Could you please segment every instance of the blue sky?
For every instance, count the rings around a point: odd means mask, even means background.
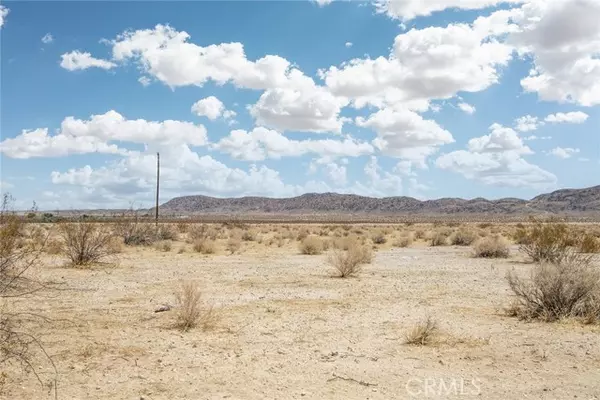
[[[600,184],[600,23],[600,0],[520,1],[475,0],[468,7],[458,0],[430,2],[399,0],[392,3],[285,1],[259,2],[3,2],[1,30],[1,190],[12,194],[24,208],[35,200],[41,208],[127,207],[131,202],[150,207],[154,194],[154,153],[160,150],[163,163],[163,200],[180,195],[201,194],[223,197],[250,195],[285,197],[310,192],[338,192],[377,196],[525,198],[562,187],[582,187]]]

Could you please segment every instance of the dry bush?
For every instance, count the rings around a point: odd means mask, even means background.
[[[382,232],[381,232],[374,234],[371,238],[374,244],[385,244],[387,241],[387,239],[384,233]]]
[[[581,318],[588,323],[600,321],[600,270],[592,264],[591,258],[571,252],[567,257],[563,257],[561,262],[553,263],[539,263],[533,269],[529,280],[520,279],[513,271],[507,275],[508,284],[517,298],[517,302],[511,307],[513,314],[523,319],[537,319],[550,322],[569,317]]]
[[[189,228],[189,223],[185,222],[178,222],[176,225],[177,231],[182,234],[184,234],[188,232]]]
[[[257,240],[257,234],[255,231],[251,230],[247,230],[243,232],[241,236],[241,240],[245,241],[249,241],[252,242]]]
[[[164,252],[169,252],[172,250],[173,244],[172,246],[172,241],[167,240],[156,242],[154,246],[156,250]]]
[[[415,232],[415,239],[419,240],[420,239],[424,239],[426,235],[426,233],[424,229],[417,229]]]
[[[123,216],[122,219],[115,224],[115,233],[122,238],[125,245],[132,246],[147,246],[152,245],[156,240],[154,226],[150,223],[141,222],[135,213],[133,217]]]
[[[333,266],[336,270],[339,277],[344,278],[357,275],[362,269],[362,264],[359,257],[351,251],[333,250],[329,255],[328,260],[329,264]]]
[[[493,224],[488,222],[482,222],[484,223],[479,223],[477,226],[478,228],[485,229],[492,227]]]
[[[159,224],[156,230],[156,240],[162,241],[169,240],[176,241],[178,238],[178,234],[174,226],[170,224]]]
[[[188,236],[191,242],[193,243],[199,240],[208,239],[212,240],[216,240],[218,233],[215,229],[211,229],[205,224],[198,224],[188,229]]]
[[[42,358],[46,359],[54,371],[55,375],[51,387],[54,392],[54,397],[57,398],[56,380],[57,370],[52,359],[46,352],[34,332],[28,332],[25,328],[25,322],[31,322],[48,321],[44,317],[29,313],[11,312],[13,305],[15,301],[45,288],[45,284],[29,277],[29,272],[39,266],[47,235],[28,244],[23,244],[24,221],[8,209],[14,200],[9,194],[4,194],[0,210],[0,299],[1,303],[0,308],[0,365],[3,370],[11,366],[20,367],[24,373],[33,373],[40,384],[44,385],[37,372]],[[2,380],[7,377],[2,371]],[[3,383],[0,382],[0,391]]]
[[[373,259],[373,251],[368,246],[364,245],[360,245],[356,244],[351,247],[348,251],[352,256],[357,259],[359,263],[364,264],[370,264]]]
[[[519,250],[526,254],[535,262],[541,262],[560,263],[563,257],[569,253],[569,248],[580,241],[578,235],[565,224],[554,220],[544,222],[533,219],[533,223],[528,227],[519,228],[515,236],[519,239],[520,245]]]
[[[216,251],[216,244],[214,240],[204,238],[202,239],[197,239],[193,244],[193,250],[202,254],[214,254]]]
[[[469,246],[473,244],[477,238],[477,234],[470,230],[464,229],[460,229],[452,234],[451,233],[450,240],[450,244],[458,246]]]
[[[582,237],[578,245],[579,252],[584,253],[600,253],[600,241],[593,236],[589,234],[582,235]]]
[[[239,251],[241,247],[242,244],[240,239],[236,237],[231,237],[227,242],[226,249],[232,254],[233,254]]]
[[[60,240],[56,239],[48,239],[46,243],[45,250],[46,253],[51,255],[55,255],[60,254],[63,252],[63,248],[62,243]]]
[[[399,238],[393,242],[393,246],[402,248],[409,247],[413,242],[413,237],[414,236],[411,235],[407,236],[403,236]]]
[[[104,261],[109,257],[115,254],[113,247],[111,245],[114,235],[112,229],[108,224],[100,223],[89,223],[81,222],[61,223],[59,226],[59,234],[63,243],[63,253],[70,261],[73,266],[83,266]]]
[[[323,242],[320,238],[313,236],[308,236],[300,243],[299,247],[301,254],[310,255],[317,255],[323,253]]]
[[[180,290],[176,295],[177,306],[176,313],[176,327],[185,332],[198,326],[205,330],[212,328],[216,324],[218,315],[215,311],[213,307],[205,307],[202,303],[202,294],[197,284],[193,282],[187,282],[182,285]]]
[[[423,321],[418,323],[410,330],[405,334],[405,344],[424,346],[431,344],[434,340],[439,332],[438,324],[433,318],[428,317]]]
[[[480,258],[507,258],[510,254],[509,244],[505,238],[499,235],[496,235],[483,238],[476,241],[473,246],[474,256]]]
[[[448,244],[448,235],[444,232],[436,232],[431,239],[430,245],[433,246],[444,246]]]

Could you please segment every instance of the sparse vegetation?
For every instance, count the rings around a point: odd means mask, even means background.
[[[430,245],[433,246],[444,246],[448,244],[448,235],[444,232],[437,232],[435,233],[434,233],[431,239]]]
[[[510,250],[509,245],[506,239],[499,235],[495,235],[482,238],[476,241],[473,246],[474,253],[475,257],[486,258],[507,258],[510,254]]]
[[[361,270],[363,265],[372,262],[372,252],[367,246],[361,246],[357,244],[357,245],[350,247],[347,251],[335,249],[329,254],[328,260],[329,264],[333,266],[337,272],[338,276],[342,278],[354,276],[358,274]]]
[[[156,250],[164,252],[170,252],[172,249],[172,242],[168,240],[164,240],[164,241],[157,242],[154,246],[155,246]]]
[[[307,255],[317,255],[323,253],[323,242],[320,238],[313,236],[309,236],[304,239],[300,244],[299,248],[301,253]]]
[[[111,245],[114,235],[110,226],[106,224],[98,223],[79,222],[63,223],[59,226],[59,234],[62,239],[62,249],[63,253],[70,261],[73,266],[85,266],[94,263],[102,262],[111,256],[115,254],[114,249]]]
[[[450,235],[450,244],[458,246],[469,246],[473,244],[477,239],[477,234],[471,230],[463,229],[459,229],[459,230]]]
[[[573,317],[581,318],[588,323],[600,321],[600,270],[592,264],[591,258],[578,255],[572,253],[568,256],[560,257],[561,261],[552,263],[545,262],[537,264],[533,269],[529,280],[524,280],[512,272],[507,275],[509,285],[518,300],[511,306],[512,314],[524,319],[538,319],[551,322],[564,318]]]
[[[380,232],[372,236],[372,240],[374,244],[385,244],[387,241],[387,239],[384,233]]]
[[[413,237],[414,236],[410,235],[408,236],[404,236],[397,239],[393,242],[393,246],[395,247],[399,247],[404,248],[410,246],[413,242]]]
[[[240,250],[242,244],[240,239],[236,237],[233,237],[228,240],[227,245],[227,249],[232,255]]]
[[[217,315],[213,307],[205,307],[202,303],[202,294],[197,284],[193,282],[187,282],[182,285],[180,290],[176,295],[177,304],[176,319],[176,327],[182,331],[186,332],[198,326],[205,330],[212,328],[217,321]]]
[[[414,345],[425,346],[431,344],[434,340],[439,330],[437,322],[432,317],[427,317],[425,320],[418,323],[411,329],[405,334],[405,343],[410,345]]]
[[[544,222],[537,220],[533,220],[531,224],[518,229],[515,236],[520,245],[519,250],[523,252],[535,262],[561,263],[564,256],[568,255],[570,247],[579,242],[579,235],[564,223],[551,220]]]
[[[197,239],[193,244],[193,250],[202,254],[214,254],[216,251],[216,244],[214,240],[203,238],[199,239]]]

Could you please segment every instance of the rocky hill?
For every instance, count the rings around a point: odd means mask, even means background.
[[[563,189],[547,194],[540,195],[530,200],[507,198],[496,200],[489,200],[482,198],[467,200],[459,198],[446,198],[422,201],[409,197],[374,198],[348,194],[325,193],[321,194],[308,193],[297,197],[280,199],[263,197],[217,198],[205,196],[187,196],[174,198],[160,206],[161,215],[176,214],[213,214],[236,213],[283,215],[300,214],[338,214],[361,215],[377,214],[381,215],[404,214],[485,214],[506,215],[547,213],[570,214],[600,214],[600,186],[582,189]]]

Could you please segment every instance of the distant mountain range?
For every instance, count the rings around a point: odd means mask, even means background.
[[[396,197],[374,198],[348,194],[327,193],[319,194],[311,193],[289,198],[244,197],[240,198],[217,198],[200,195],[177,197],[159,206],[161,215],[228,214],[307,215],[307,214],[370,215],[418,214],[422,215],[451,214],[483,214],[506,215],[533,214],[571,214],[600,215],[600,185],[582,189],[564,189],[537,196],[530,200],[525,200],[514,198],[505,198],[497,200],[489,200],[482,198],[467,200],[459,198],[449,198],[421,201],[411,197]]]

